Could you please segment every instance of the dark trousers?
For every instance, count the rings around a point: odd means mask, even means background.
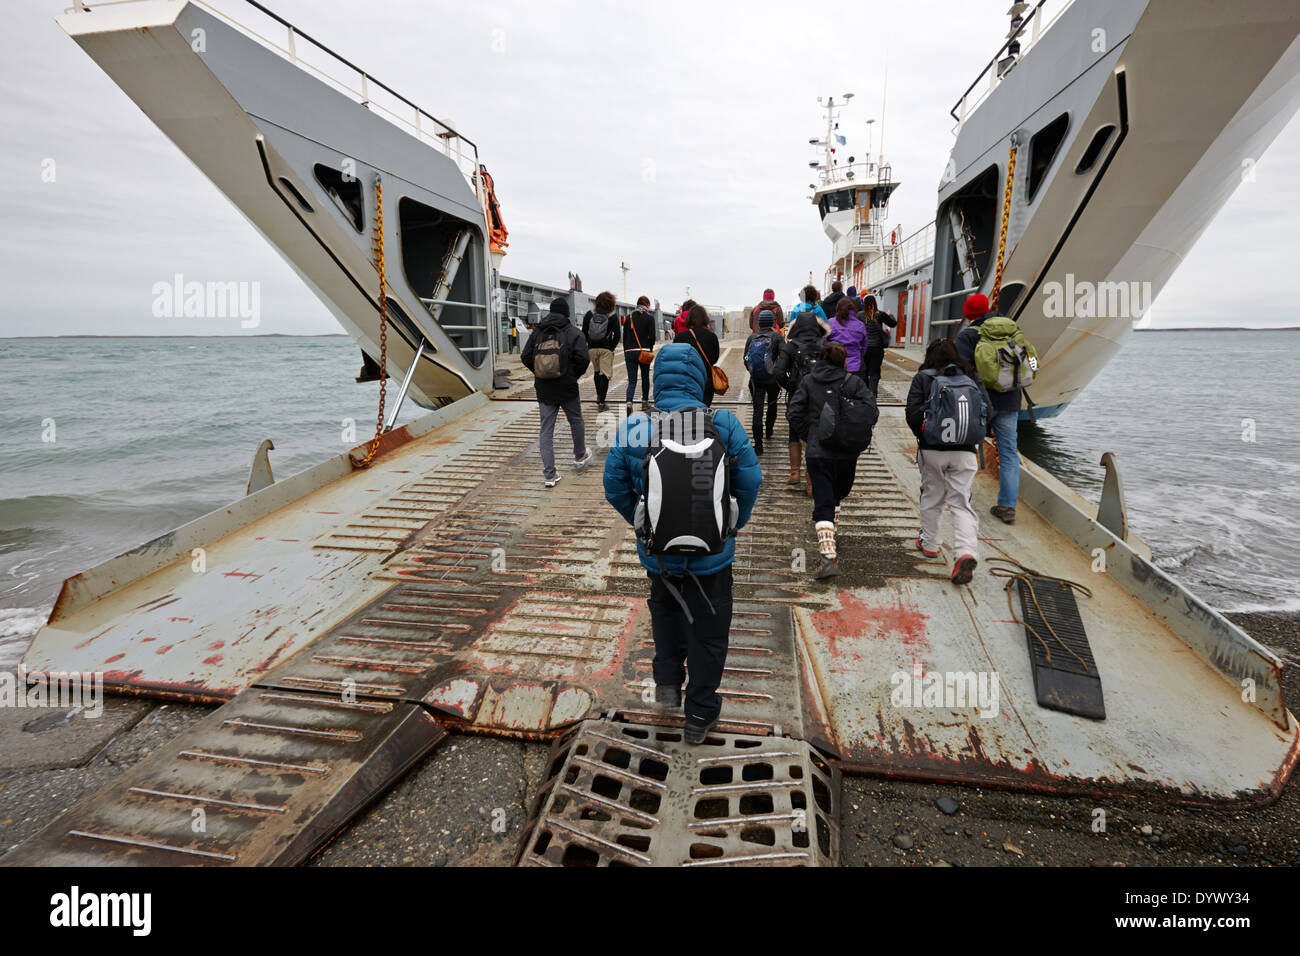
[[[759,442],[766,436],[770,437],[777,417],[779,396],[781,391],[779,383],[773,381],[766,384],[760,384],[750,377],[749,387],[753,405],[753,416],[752,421],[754,441]],[[766,434],[761,430],[764,420],[764,411],[766,403]]]
[[[806,462],[808,475],[813,488],[814,506],[813,521],[834,521],[836,505],[848,496],[852,490],[856,474],[857,458],[835,459],[807,457]]]
[[[652,670],[656,684],[680,686],[689,670],[690,680],[684,691],[685,717],[692,723],[708,724],[716,720],[721,712],[721,698],[718,693],[727,656],[732,609],[732,569],[728,567],[714,574],[697,576],[699,586],[689,577],[670,579],[685,600],[694,619],[691,623],[659,574],[649,573],[651,588],[648,601],[655,649]]]
[[[866,374],[866,381],[874,396],[878,391],[878,387],[881,376],[884,353],[884,347],[867,348],[864,357],[864,367]]]
[[[638,371],[641,376],[641,385],[642,401],[649,401],[650,378],[652,365],[641,365],[638,359],[640,350],[626,350],[624,354],[628,377],[628,382],[625,401],[629,404],[634,400]]]

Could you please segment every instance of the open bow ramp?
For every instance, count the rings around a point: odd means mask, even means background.
[[[681,719],[647,702],[652,645],[632,532],[602,499],[600,458],[550,491],[541,487],[535,404],[477,396],[431,414],[395,433],[369,470],[351,472],[346,456],[281,482],[71,580],[24,661],[32,674],[102,671],[116,691],[228,704],[11,854],[11,862],[280,863],[302,860],[451,730],[560,741],[519,862],[822,864],[836,856],[835,809],[818,790],[845,772],[1063,793],[1147,793],[1193,802],[1260,802],[1277,794],[1296,758],[1296,724],[1282,704],[1279,660],[1150,564],[1140,542],[1116,539],[1081,499],[1026,462],[1017,524],[982,521],[982,551],[1089,587],[1076,602],[1104,689],[1104,721],[1040,707],[1018,598],[984,563],[967,588],[948,582],[948,552],[931,561],[916,551],[918,477],[901,408],[886,406],[842,518],[841,577],[831,585],[813,584],[800,559],[816,549],[807,498],[785,490],[786,462],[767,452],[759,502],[737,545],[735,622],[723,686],[724,720],[706,747],[690,752],[673,738]],[[197,807],[225,822],[202,837],[176,823]],[[612,435],[614,416],[590,412],[586,426],[593,444]],[[995,498],[996,478],[981,472],[973,498],[982,513]],[[896,398],[906,373],[890,366],[881,399]],[[658,797],[662,812],[631,800],[636,789]],[[739,349],[723,359],[739,382]]]

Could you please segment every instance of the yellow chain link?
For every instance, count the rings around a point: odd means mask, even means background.
[[[377,453],[383,432],[387,376],[386,361],[388,316],[387,309],[382,190],[382,181],[376,175],[375,186],[375,226],[373,246],[373,260],[379,276],[379,295],[378,299],[380,330],[380,396],[375,433],[365,457],[360,459],[350,454],[349,458],[354,469],[367,468]]]
[[[990,311],[996,312],[998,303],[1004,267],[1004,258],[1013,187],[1017,148],[1014,139],[1010,151],[1003,206],[1002,217],[995,276],[990,297]]]

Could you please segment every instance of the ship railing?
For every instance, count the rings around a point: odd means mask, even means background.
[[[1072,4],[1075,0],[1039,0],[1014,34],[1009,35],[997,52],[958,100],[949,113],[956,122],[954,133],[959,132],[966,119],[998,85],[1011,65],[1003,69],[1004,57],[1013,42],[1020,46],[1016,61],[1024,57],[1047,31]],[[1044,23],[1044,9],[1049,3],[1058,9]]]
[[[473,189],[481,204],[485,202],[484,188],[478,175],[479,162],[476,144],[459,133],[452,123],[439,119],[255,0],[235,0],[247,11],[271,21],[255,27],[226,12],[207,0],[170,0],[178,3],[189,2],[213,14],[246,36],[283,57],[432,148],[436,149],[455,162]],[[143,2],[147,0],[75,0],[75,5],[64,12],[88,12],[94,9]]]
[[[912,268],[932,257],[935,239],[935,222],[933,221],[897,243],[888,244],[881,255],[868,264],[864,274],[863,288],[873,288],[883,280],[899,272]]]

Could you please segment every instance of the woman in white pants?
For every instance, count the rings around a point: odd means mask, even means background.
[[[923,365],[912,381],[906,402],[906,421],[918,439],[918,462],[921,472],[921,526],[917,542],[918,549],[929,558],[939,555],[939,525],[945,503],[952,515],[955,558],[951,581],[961,586],[971,581],[978,557],[978,516],[970,502],[973,481],[978,468],[978,446],[986,436],[993,415],[988,394],[971,364],[959,356],[951,340],[939,339],[929,345]]]

